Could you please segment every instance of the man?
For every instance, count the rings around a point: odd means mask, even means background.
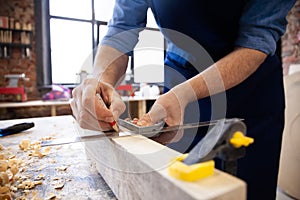
[[[113,16],[106,36],[99,47],[95,61],[94,78],[88,79],[73,91],[74,100],[71,105],[75,116],[82,128],[97,130],[107,130],[111,128],[109,123],[118,118],[125,108],[124,104],[114,88],[122,78],[125,72],[128,60],[128,56],[137,42],[138,32],[145,27],[147,8],[151,9],[158,25],[163,33],[168,45],[165,62],[165,93],[154,104],[151,110],[140,119],[138,123],[142,125],[163,120],[169,125],[177,125],[190,120],[185,118],[191,105],[200,105],[195,119],[208,120],[220,118],[243,118],[248,130],[247,135],[255,139],[255,143],[247,148],[247,155],[239,160],[237,176],[246,181],[248,186],[247,191],[248,199],[275,199],[282,132],[284,125],[284,96],[282,78],[282,69],[280,59],[277,53],[277,42],[284,33],[286,25],[285,17],[295,2],[294,0],[234,0],[226,1],[188,0],[184,1],[178,0],[167,1],[155,0],[116,0]],[[102,100],[96,97],[96,93],[101,94]],[[106,108],[102,101],[111,106]],[[175,139],[182,141],[181,135]]]

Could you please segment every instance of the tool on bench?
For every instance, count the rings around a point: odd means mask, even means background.
[[[5,97],[6,101],[21,101],[23,102],[27,100],[27,95],[25,91],[25,87],[23,86],[19,87],[18,85],[18,81],[21,80],[28,81],[29,79],[30,78],[26,78],[24,73],[22,74],[8,74],[3,77],[9,79],[9,84],[5,87],[0,87],[0,97],[1,95],[3,99]]]
[[[10,126],[3,129],[0,129],[0,137],[4,137],[5,136],[14,134],[19,133],[23,131],[27,130],[33,127],[34,127],[34,123],[32,122],[28,123],[21,123]]]
[[[195,181],[205,177],[213,175],[214,169],[214,163],[213,159],[217,158],[221,159],[222,163],[222,170],[233,175],[236,175],[237,167],[237,160],[245,156],[245,148],[249,145],[254,142],[254,138],[247,137],[245,136],[246,132],[246,126],[241,120],[237,119],[224,119],[219,121],[192,150],[188,154],[184,154],[179,157],[174,159],[171,163],[168,169],[170,175],[178,179],[188,181]]]
[[[182,130],[204,127],[216,124],[218,120],[203,122],[192,123],[180,125],[170,126],[164,127],[162,122],[156,124],[152,126],[137,127],[136,125],[131,124],[125,120],[119,119],[118,121],[121,127],[122,131],[116,132],[108,132],[101,134],[98,133],[100,132],[96,132],[96,134],[85,135],[81,136],[77,136],[69,138],[64,138],[44,141],[40,142],[42,147],[46,146],[50,146],[68,144],[74,143],[81,142],[93,141],[101,139],[108,139],[113,138],[126,137],[134,135],[142,135],[146,137],[150,137],[157,136],[160,134],[168,132],[172,132]],[[123,129],[125,128],[126,130]]]

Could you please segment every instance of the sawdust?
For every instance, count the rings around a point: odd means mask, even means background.
[[[20,150],[14,153],[11,148],[6,148],[0,145],[0,200],[10,200],[14,199],[19,200],[38,200],[42,199],[38,197],[38,191],[34,190],[38,185],[42,185],[45,178],[45,174],[40,174],[34,177],[32,174],[25,172],[34,171],[39,171],[43,170],[47,166],[39,166],[39,168],[33,169],[33,166],[39,163],[38,160],[42,159],[51,153],[51,147],[41,148],[40,141],[22,140],[18,145]],[[64,187],[65,183],[64,179],[58,179],[52,183],[54,190],[60,190]],[[45,199],[60,199],[60,197],[53,193],[49,193]],[[56,169],[63,172],[67,170],[68,166],[61,166]],[[45,137],[40,140],[48,140],[53,138],[51,137]],[[53,163],[57,162],[53,159],[49,159],[48,162]]]

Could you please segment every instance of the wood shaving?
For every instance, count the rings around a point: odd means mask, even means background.
[[[67,171],[65,170],[69,167],[67,166],[61,166],[56,169],[59,171]]]
[[[52,200],[56,198],[56,195],[52,193],[49,193],[46,198],[46,200]]]
[[[62,189],[63,188],[65,183],[58,183],[54,185],[54,188],[57,189]]]
[[[0,200],[12,200],[12,196],[9,194],[0,194]]]
[[[16,154],[13,154],[10,148],[6,149],[5,150],[1,144],[0,165],[0,200],[4,200],[4,199],[8,200],[12,199],[17,191],[21,189],[24,195],[13,199],[23,200],[24,199],[28,199],[29,194],[31,194],[31,200],[37,200],[36,196],[38,192],[32,193],[32,189],[38,185],[42,185],[42,180],[45,176],[41,174],[37,177],[39,178],[31,181],[32,175],[28,174],[19,174],[26,171],[30,169],[31,163],[37,161],[31,161],[32,157],[29,156],[35,156],[41,158],[49,154],[51,150],[50,147],[46,148],[41,151],[40,141],[34,142],[29,141],[31,140],[22,140],[19,145],[19,147],[23,152],[27,152],[29,157],[28,156],[25,160],[17,158]],[[24,156],[27,154],[23,154]]]
[[[27,151],[30,146],[30,140],[22,140],[20,144],[19,143],[19,148],[24,151]]]
[[[0,187],[0,194],[3,194],[8,192],[9,190],[10,192],[10,188],[6,186],[2,186],[4,187]]]
[[[58,162],[53,158],[43,158],[51,153],[51,147],[41,148],[40,141],[32,141],[28,139],[24,139],[19,144],[19,149],[4,148],[1,144],[0,147],[0,200],[28,200],[26,199],[35,200],[40,200],[38,197],[38,192],[39,188],[35,189],[38,185],[42,185],[45,180],[49,186],[49,182],[53,189],[52,191],[57,190],[62,190],[65,186],[66,182],[72,180],[65,180],[61,178],[55,177],[52,180],[51,177],[47,178],[44,174],[41,173],[37,175],[35,172],[41,171],[48,167],[47,164],[54,164]],[[64,163],[64,165],[55,167],[55,170],[65,172],[70,165]],[[53,193],[49,193],[46,198],[45,196],[41,199],[61,199],[61,197]],[[48,140],[53,139],[53,137],[45,137],[40,140]],[[45,161],[47,163],[46,165],[44,165]],[[61,148],[57,148],[57,150]]]
[[[40,138],[40,142],[41,141],[53,140],[55,138],[51,136],[49,136],[47,137]]]
[[[0,160],[0,172],[5,172],[8,168],[8,162],[5,160]]]
[[[45,179],[45,175],[44,174],[40,174],[33,180],[37,181],[40,180],[44,180]]]
[[[22,140],[20,144],[19,143],[19,148],[24,151],[29,153],[27,155],[37,157],[41,159],[42,158],[50,153],[51,149],[50,147],[45,148],[42,152],[41,149],[40,141],[33,142],[33,143],[29,140]]]
[[[3,186],[9,183],[9,178],[7,173],[5,172],[0,172],[0,186]]]
[[[27,197],[23,196],[19,196],[21,197],[17,197],[16,200],[28,200]]]

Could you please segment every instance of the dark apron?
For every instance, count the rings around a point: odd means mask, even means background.
[[[246,181],[248,186],[247,191],[248,199],[275,199],[277,182],[277,177],[281,145],[281,138],[284,125],[284,96],[282,70],[281,62],[277,54],[273,56],[269,56],[256,72],[239,85],[223,93],[202,99],[188,106],[185,113],[185,123],[199,121],[204,121],[223,118],[242,118],[247,126],[247,135],[255,139],[254,144],[247,148],[246,156],[238,161],[238,177]],[[244,5],[244,1],[240,0],[221,1],[197,0],[174,0],[170,1],[164,0],[153,0],[152,10],[159,25],[161,27],[167,41],[172,42],[189,53],[192,57],[185,57],[176,53],[172,50],[166,52],[164,83],[165,92],[180,83],[196,75],[214,62],[220,59],[233,50],[238,30],[238,24]],[[195,133],[185,135],[179,142],[167,146],[182,152],[188,152],[205,134],[207,130],[204,128]],[[204,48],[211,58],[212,62],[208,61],[202,57],[181,38],[180,34],[176,35],[174,30],[191,38]]]

